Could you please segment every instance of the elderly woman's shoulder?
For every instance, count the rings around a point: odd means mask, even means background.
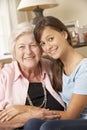
[[[43,63],[47,65],[47,64],[50,65],[52,64],[51,58],[47,56],[48,57],[44,56],[41,58],[41,59]]]
[[[10,62],[12,63],[7,63],[2,65],[0,69],[0,73],[10,73],[14,71],[16,66],[17,66],[17,62],[15,61]]]
[[[41,58],[41,62],[43,70],[45,70],[47,73],[51,71],[52,67],[52,61],[50,59],[43,57]]]

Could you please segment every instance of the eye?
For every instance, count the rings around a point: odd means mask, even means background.
[[[35,44],[32,44],[31,47],[36,46]]]
[[[32,44],[29,46],[33,47],[37,47],[37,45],[36,44]]]
[[[54,39],[53,35],[52,37],[49,37],[48,40],[50,42],[52,42]]]
[[[21,45],[23,46],[20,46],[17,48],[22,49],[26,46]]]
[[[43,46],[45,45],[45,42],[40,42],[40,45]]]

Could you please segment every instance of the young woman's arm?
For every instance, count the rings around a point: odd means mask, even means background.
[[[74,119],[79,117],[84,108],[87,104],[87,95],[85,95],[73,94],[70,102],[66,110],[64,111],[57,111],[59,115],[60,113],[60,119]]]

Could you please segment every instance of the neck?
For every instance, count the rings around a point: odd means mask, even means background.
[[[41,80],[41,68],[40,64],[35,67],[33,68],[21,68],[22,73],[26,79],[27,78],[30,82],[40,82]]]
[[[64,70],[67,75],[70,75],[75,69],[80,62],[84,57],[84,56],[79,53],[74,50],[76,49],[71,48],[70,50],[70,48],[66,51],[68,52],[64,55],[65,56],[61,58],[63,59],[61,59],[64,65]]]

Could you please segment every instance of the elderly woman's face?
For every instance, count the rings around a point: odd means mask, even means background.
[[[23,67],[32,68],[36,66],[40,60],[41,56],[41,51],[39,47],[38,47],[34,38],[34,35],[31,33],[27,33],[29,34],[24,34],[17,39],[16,44],[14,50],[14,56],[16,60],[17,60],[21,67]]]

